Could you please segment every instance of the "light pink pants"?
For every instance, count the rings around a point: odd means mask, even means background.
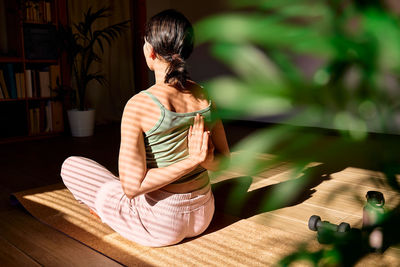
[[[182,194],[174,194],[161,190],[157,190],[131,199],[127,198],[123,191],[119,179],[104,167],[93,160],[81,157],[69,157],[63,163],[61,173],[64,183],[78,201],[82,202],[96,212],[104,223],[108,225],[122,236],[142,245],[156,247],[172,245],[181,242],[184,238],[197,236],[206,230],[211,221],[214,211],[214,199],[210,185],[194,192]]]

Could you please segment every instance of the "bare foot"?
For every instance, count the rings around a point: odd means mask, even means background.
[[[101,220],[101,219],[96,212],[89,208],[89,212],[98,219]]]

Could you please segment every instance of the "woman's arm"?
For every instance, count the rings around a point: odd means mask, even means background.
[[[129,101],[125,108],[121,125],[121,141],[119,159],[119,167],[120,179],[124,192],[128,198],[132,198],[138,195],[156,190],[180,178],[194,169],[206,159],[208,148],[208,142],[209,136],[208,132],[200,131],[201,126],[204,125],[203,119],[198,116],[195,120],[193,127],[195,134],[189,147],[189,157],[181,161],[165,167],[146,170],[146,158],[144,141],[141,124],[141,120],[146,118],[143,109],[133,101]]]

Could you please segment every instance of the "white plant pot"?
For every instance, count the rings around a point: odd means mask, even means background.
[[[72,109],[67,111],[69,123],[71,131],[72,136],[77,137],[83,137],[92,136],[94,131],[95,119],[95,110],[93,109],[86,110],[84,111],[80,111],[76,109]]]

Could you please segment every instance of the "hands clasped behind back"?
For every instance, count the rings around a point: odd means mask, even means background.
[[[194,124],[189,128],[188,137],[188,151],[190,159],[197,164],[201,164],[207,160],[210,156],[209,149],[213,150],[213,146],[210,147],[209,142],[213,143],[210,139],[210,132],[205,130],[204,125],[204,119],[200,114],[196,114],[194,120]]]

